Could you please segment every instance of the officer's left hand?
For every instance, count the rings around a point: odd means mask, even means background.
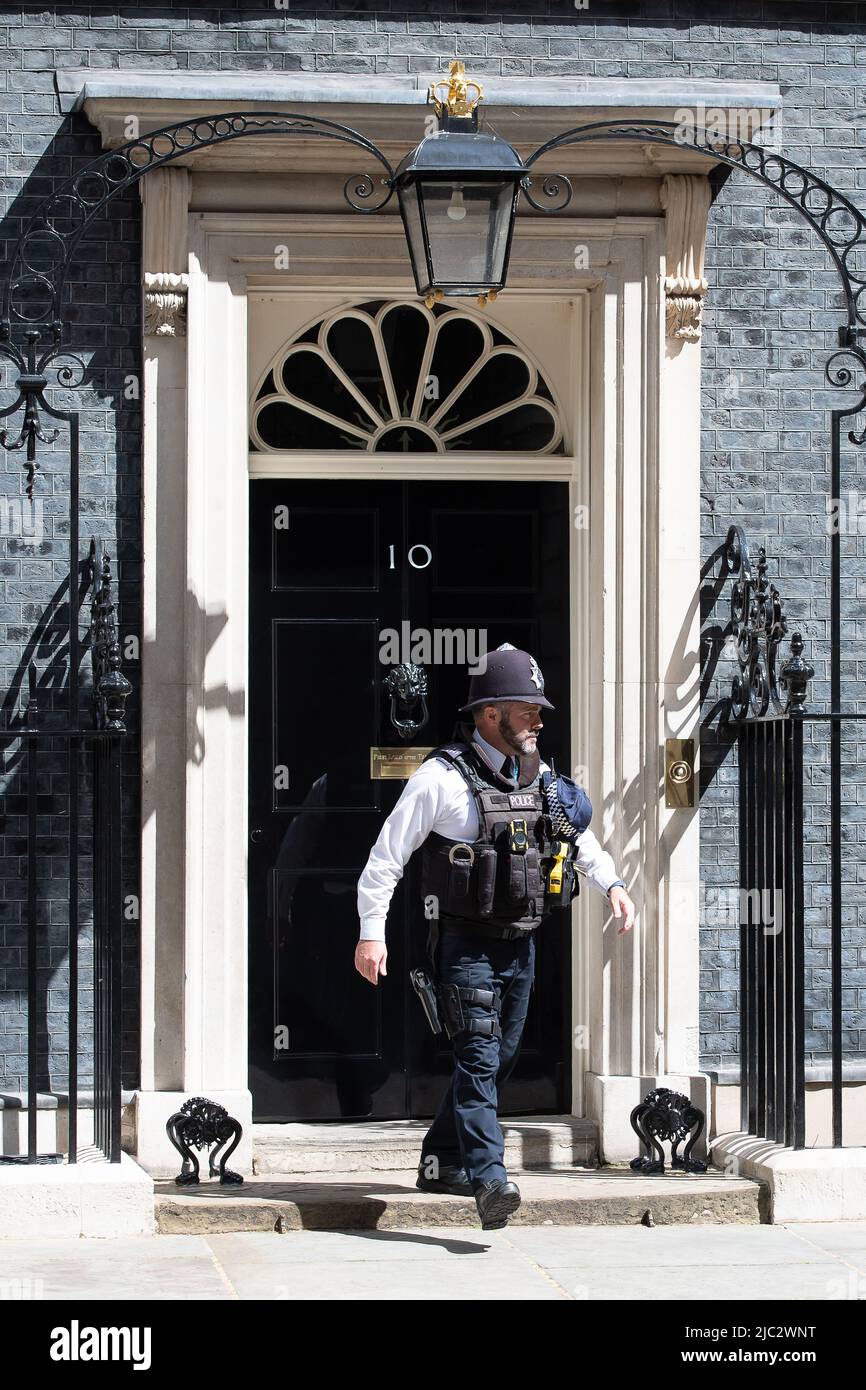
[[[635,906],[626,890],[620,886],[613,886],[608,894],[613,910],[614,917],[619,918],[625,911],[625,920],[623,924],[618,930],[619,935],[631,930],[634,923],[636,911]]]

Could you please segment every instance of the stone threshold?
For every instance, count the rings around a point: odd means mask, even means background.
[[[242,1186],[220,1186],[217,1179],[203,1180],[198,1187],[180,1189],[171,1181],[157,1181],[154,1186],[156,1230],[161,1234],[247,1232],[287,1233],[295,1230],[408,1229],[437,1226],[481,1227],[473,1198],[419,1192],[415,1186],[416,1170],[398,1172],[360,1172],[320,1174],[315,1179],[273,1175],[248,1178]],[[675,1172],[649,1177],[634,1173],[628,1168],[612,1167],[514,1174],[524,1200],[509,1224],[566,1226],[761,1223],[768,1219],[764,1184],[750,1179],[727,1177],[718,1170],[696,1175]]]
[[[431,1122],[427,1120],[365,1121],[349,1123],[254,1123],[251,1128],[254,1174],[307,1175],[316,1173],[399,1170],[414,1168],[419,1160],[422,1140]],[[539,1169],[569,1169],[577,1165],[594,1168],[598,1158],[598,1122],[576,1116],[555,1115],[500,1116],[500,1123],[505,1139],[505,1157],[508,1170]]]

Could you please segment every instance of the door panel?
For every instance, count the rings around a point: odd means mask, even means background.
[[[379,809],[378,785],[369,778],[369,749],[358,736],[358,731],[378,728],[379,622],[374,619],[322,620],[313,624],[309,620],[278,618],[272,623],[273,715],[273,768],[286,767],[287,787],[275,786],[274,810],[304,809],[316,795],[321,778],[327,778],[327,806],[332,810],[358,811]],[[338,717],[329,719],[327,739],[322,740],[318,708],[317,673],[329,672],[329,679],[339,688],[343,670],[351,672],[351,718]],[[339,701],[342,693],[338,688],[335,693]]]
[[[566,484],[307,481],[260,479],[251,484],[250,828],[249,867],[251,1089],[256,1120],[391,1118],[433,1115],[451,1072],[451,1051],[430,1033],[408,980],[408,969],[423,962],[427,926],[421,910],[418,856],[411,861],[392,901],[387,927],[388,976],[374,989],[353,970],[357,932],[356,884],[370,848],[404,784],[370,779],[370,747],[402,745],[389,717],[379,650],[385,628],[428,638],[428,723],[411,742],[426,747],[450,738],[478,648],[463,642],[465,634],[485,635],[486,650],[508,641],[537,656],[556,712],[546,712],[541,749],[568,767],[568,505]],[[553,913],[539,930],[537,978],[518,1064],[501,1097],[501,1114],[568,1109],[570,943],[567,925]]]

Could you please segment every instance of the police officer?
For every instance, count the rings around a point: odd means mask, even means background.
[[[545,696],[543,678],[535,658],[507,643],[488,655],[484,672],[472,676],[467,704],[460,710],[473,721],[458,724],[453,742],[437,748],[410,778],[374,845],[358,883],[360,937],[355,956],[356,969],[374,985],[386,971],[385,923],[391,896],[413,851],[422,849],[422,892],[430,925],[428,950],[453,1042],[455,1066],[452,1082],[423,1141],[417,1183],[419,1189],[474,1196],[483,1229],[503,1227],[522,1199],[504,1167],[504,1138],[497,1119],[498,1092],[515,1065],[533,981],[536,930],[549,905],[543,877],[546,851],[541,776],[547,769],[536,750],[543,708],[554,708]],[[575,862],[598,891],[609,897],[615,917],[626,916],[619,933],[632,929],[635,908],[611,859],[588,828],[575,837]]]

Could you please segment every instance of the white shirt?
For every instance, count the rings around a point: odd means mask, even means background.
[[[428,759],[409,779],[391,814],[387,817],[358,882],[358,905],[361,940],[384,940],[386,918],[392,895],[412,854],[433,830],[448,840],[469,841],[477,840],[480,826],[474,797],[461,772],[438,759]],[[601,846],[593,833],[588,829],[578,836],[575,862],[598,891],[606,895],[611,885],[619,880],[612,857]],[[472,739],[481,745],[495,767],[506,763],[506,756],[486,742],[476,730]],[[540,771],[546,770],[547,765],[541,761]]]

